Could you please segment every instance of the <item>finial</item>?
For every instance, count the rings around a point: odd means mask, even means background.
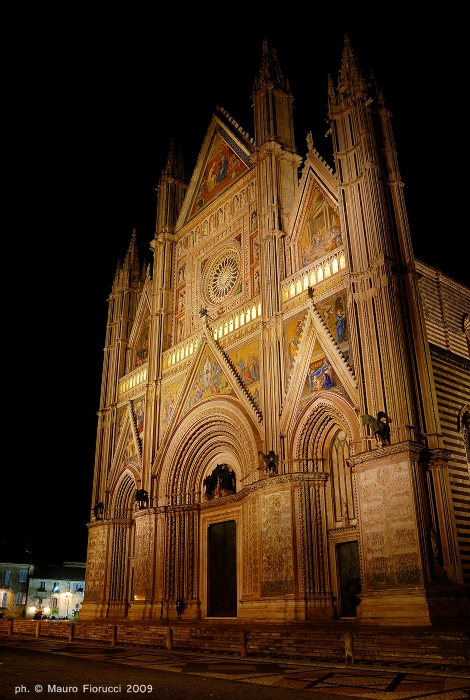
[[[310,132],[308,132],[306,139],[308,151],[311,152],[314,150],[314,144],[311,130]]]

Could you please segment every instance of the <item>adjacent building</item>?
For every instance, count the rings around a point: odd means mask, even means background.
[[[0,617],[12,619],[24,616],[29,580],[30,575],[33,569],[32,565],[28,563],[5,562],[0,564]]]
[[[85,563],[75,562],[64,562],[62,566],[58,565],[35,565],[30,577],[26,605],[26,617],[30,618],[77,619],[83,600],[85,585]]]

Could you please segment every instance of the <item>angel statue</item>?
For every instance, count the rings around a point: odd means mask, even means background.
[[[376,439],[378,447],[382,447],[391,444],[390,437],[390,428],[389,424],[392,420],[385,412],[381,411],[377,413],[377,418],[367,414],[362,416],[363,424],[370,426]]]
[[[266,455],[260,451],[257,453],[262,456],[263,460],[265,463],[265,469],[268,475],[277,475],[278,473],[279,456],[275,454],[274,450],[270,450]]]

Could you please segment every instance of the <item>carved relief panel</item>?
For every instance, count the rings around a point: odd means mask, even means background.
[[[262,572],[261,595],[266,596],[276,596],[294,593],[294,572],[292,548],[291,500],[289,491],[280,493],[268,494],[261,496],[262,565]]]
[[[152,591],[152,575],[153,553],[154,523],[152,518],[148,516],[136,518],[135,527],[134,578],[134,592],[137,598],[150,598]]]
[[[357,473],[358,493],[360,501],[362,540],[366,586],[374,588],[384,586],[421,583],[423,579],[418,546],[417,528],[414,511],[412,487],[408,464],[396,463],[392,465],[381,466]]]
[[[260,589],[261,574],[260,537],[260,520],[259,499],[254,499],[244,504],[243,516],[244,520],[244,552],[243,556],[244,566],[244,576],[243,589],[244,595],[259,595]]]
[[[93,527],[89,529],[88,551],[86,573],[85,600],[101,599],[104,597],[104,593],[106,566],[106,553],[108,529],[107,525],[102,525],[98,527]]]

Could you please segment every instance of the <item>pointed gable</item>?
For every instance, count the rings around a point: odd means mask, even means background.
[[[194,216],[223,192],[249,170],[252,166],[249,160],[253,148],[248,136],[239,126],[222,108],[218,108],[221,114],[225,117],[224,122],[218,115],[214,115],[202,147],[188,190],[178,224],[181,225]]]
[[[206,398],[233,393],[232,388],[220,365],[210,350],[206,349],[199,363],[198,370],[186,400],[185,412],[187,412],[196,404]]]

